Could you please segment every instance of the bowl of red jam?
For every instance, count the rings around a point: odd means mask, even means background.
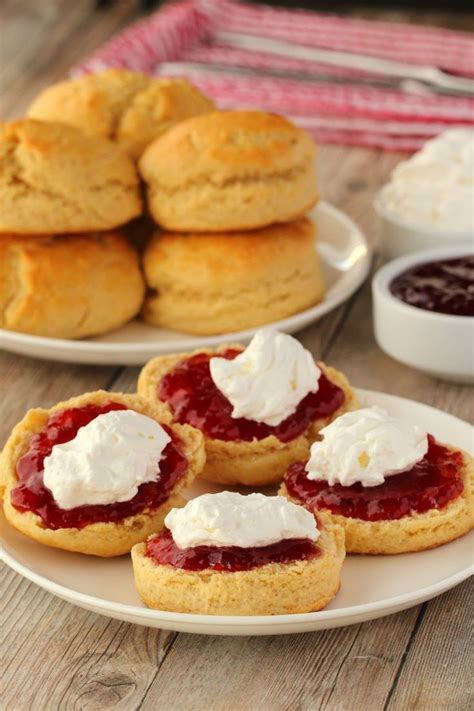
[[[374,330],[377,343],[388,355],[405,364],[438,378],[465,383],[474,383],[474,252],[471,247],[462,244],[455,246],[424,250],[389,262],[376,273],[372,282]]]

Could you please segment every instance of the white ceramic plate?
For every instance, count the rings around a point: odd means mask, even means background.
[[[210,337],[195,337],[182,333],[152,327],[137,320],[119,329],[99,337],[77,341],[34,336],[0,329],[0,347],[11,352],[58,361],[95,364],[140,365],[156,355],[218,345],[232,340],[247,343],[255,333],[256,329]],[[323,270],[327,285],[327,293],[323,302],[313,307],[272,324],[281,331],[292,333],[303,328],[317,320],[343,302],[359,287],[366,277],[370,266],[370,254],[366,239],[354,222],[343,213],[327,203],[322,202],[309,214],[316,222],[318,234],[318,250],[322,260]]]
[[[1,556],[9,566],[41,587],[71,603],[109,617],[147,626],[192,633],[230,635],[272,635],[326,629],[362,622],[399,611],[436,596],[461,582],[473,572],[473,533],[437,549],[424,552],[392,556],[349,556],[344,563],[340,592],[325,610],[306,614],[246,617],[232,616],[212,616],[161,612],[144,607],[135,591],[131,562],[128,556],[106,560],[50,549],[32,541],[10,527],[2,516],[0,523]],[[473,446],[472,429],[467,423],[433,408],[409,400],[370,391],[358,391],[362,405],[380,405],[393,414],[420,424],[442,441],[449,442],[472,452]],[[189,489],[190,496],[219,489],[203,482]]]

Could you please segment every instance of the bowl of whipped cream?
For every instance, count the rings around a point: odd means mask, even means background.
[[[409,159],[398,164],[392,173],[390,180],[376,196],[374,207],[381,220],[380,250],[386,258],[390,259],[423,249],[466,243],[472,244],[474,240],[474,130],[466,128],[448,129],[429,141]]]

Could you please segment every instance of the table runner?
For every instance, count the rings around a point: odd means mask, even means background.
[[[474,38],[467,33],[421,26],[349,18],[301,10],[288,10],[227,0],[183,0],[168,5],[115,36],[74,70],[74,75],[97,71],[106,67],[121,67],[152,74],[186,76],[222,108],[255,107],[284,114],[309,131],[321,142],[371,146],[391,150],[417,150],[427,138],[451,126],[474,126],[474,98],[432,94],[407,93],[397,88],[369,85],[376,75],[351,68],[335,67],[309,61],[232,48],[216,38],[218,31],[245,33],[323,49],[351,52],[422,65],[432,65],[461,76],[474,76]]]

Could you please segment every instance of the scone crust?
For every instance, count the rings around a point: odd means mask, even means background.
[[[122,115],[115,136],[117,143],[130,155],[137,160],[146,148],[151,143],[179,122],[191,117],[212,112],[215,108],[213,101],[202,93],[186,79],[180,78],[152,78],[147,88],[136,94],[133,100]]]
[[[204,435],[206,451],[206,463],[200,477],[208,481],[226,485],[263,486],[280,482],[288,468],[294,462],[309,456],[309,445],[308,436],[315,436],[316,429],[323,426],[350,409],[356,409],[357,405],[356,395],[343,374],[330,367],[320,364],[324,372],[333,382],[344,390],[346,396],[343,405],[330,417],[313,422],[305,433],[287,443],[281,442],[274,434],[260,440],[246,441],[228,441],[209,438]],[[137,387],[139,394],[154,402],[158,401],[157,392],[157,383],[181,361],[199,353],[218,355],[232,347],[243,348],[241,344],[220,345],[217,349],[199,349],[191,353],[183,353],[156,357],[146,364],[139,375]],[[169,416],[173,415],[168,403],[160,401],[162,406],[166,408]]]
[[[298,218],[316,204],[315,146],[309,135],[280,116],[257,111],[227,111],[211,113],[183,121],[151,144],[142,155],[139,164],[140,173],[148,186],[148,201],[150,212],[158,224],[169,230],[196,232],[213,232],[255,229],[279,222],[285,222]]]
[[[318,516],[322,513],[331,518],[333,522],[344,528],[346,539],[346,549],[348,553],[354,553],[375,555],[386,554],[397,554],[421,551],[435,548],[458,538],[470,531],[474,524],[474,460],[468,453],[462,452],[464,459],[464,470],[463,474],[464,488],[462,494],[443,508],[430,510],[424,513],[414,513],[396,520],[368,521],[334,514],[327,510],[316,510]],[[279,493],[295,503],[302,505],[301,501],[291,498],[283,482]],[[442,445],[453,451],[461,451],[450,445]]]
[[[160,403],[152,403],[137,395],[129,395],[104,391],[94,391],[63,401],[49,409],[31,409],[14,428],[0,457],[0,470],[4,487],[4,511],[6,519],[19,531],[40,543],[56,548],[104,557],[121,555],[130,551],[133,545],[145,540],[152,533],[159,531],[163,526],[163,520],[171,508],[183,505],[184,501],[179,493],[190,484],[202,469],[205,459],[203,437],[199,431],[187,425],[173,424],[169,415]],[[121,403],[134,410],[172,428],[183,442],[183,451],[188,461],[188,467],[184,475],[173,489],[169,498],[158,508],[145,510],[139,514],[127,517],[118,523],[110,522],[93,523],[81,528],[63,528],[54,530],[45,527],[40,517],[32,512],[20,512],[11,505],[10,491],[17,485],[16,463],[27,449],[32,436],[43,428],[52,413],[68,408],[81,407],[88,404],[104,404],[112,400]]]
[[[149,290],[143,310],[143,319],[152,325],[195,334],[209,335],[255,327],[290,316],[321,301],[324,295],[325,287],[320,260],[315,248],[316,238],[314,223],[305,217],[293,222],[242,233],[200,234],[155,233],[144,252],[144,271]]]
[[[75,127],[60,122],[44,122],[31,119],[23,119],[16,122],[0,124],[0,231],[21,234],[54,234],[114,229],[142,213],[138,177],[133,162],[126,153],[105,138],[86,134]]]
[[[57,120],[76,126],[85,132],[106,137],[116,142],[135,160],[139,157],[147,145],[180,120],[214,110],[214,104],[186,79],[176,78],[154,78],[143,73],[114,68],[95,74],[87,75],[57,83],[45,89],[33,102],[28,111],[29,118],[51,121]]]
[[[297,561],[286,564],[268,564],[248,571],[224,572],[209,570],[196,572],[176,569],[168,565],[159,565],[145,555],[146,546],[143,542],[132,549],[132,559],[137,590],[145,604],[152,608],[176,612],[215,615],[269,615],[311,612],[324,608],[337,593],[340,585],[340,571],[345,557],[344,531],[329,521],[324,521],[316,546],[321,549],[321,555],[311,561]]]
[[[130,320],[139,312],[143,299],[145,287],[138,260],[138,256],[121,231],[57,236],[47,235],[33,239],[16,235],[0,236],[0,328],[55,338],[80,338],[106,332],[118,327]]]
[[[123,113],[138,93],[148,88],[151,78],[143,73],[113,68],[96,74],[91,74],[61,81],[47,87],[34,99],[27,112],[28,117],[44,121],[60,121],[76,127],[87,133],[113,139],[116,128]]]

